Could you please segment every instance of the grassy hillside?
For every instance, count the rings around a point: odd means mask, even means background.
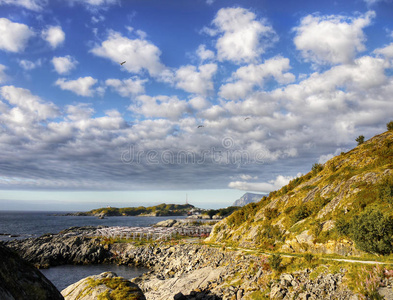
[[[293,180],[287,185],[263,198],[260,202],[247,205],[220,222],[215,227],[208,241],[247,247],[258,247],[263,249],[290,252],[335,253],[343,255],[355,255],[367,252],[378,254],[388,254],[393,252],[392,240],[393,226],[393,131],[388,131],[372,138],[348,152],[334,157],[323,165],[315,164],[309,173]]]

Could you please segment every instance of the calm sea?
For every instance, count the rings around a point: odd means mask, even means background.
[[[96,217],[86,216],[56,216],[56,214],[65,214],[65,212],[35,212],[5,211],[0,211],[0,235],[0,240],[8,240],[16,238],[20,239],[22,238],[37,237],[46,233],[57,233],[65,229],[75,226],[96,226],[100,225],[109,226],[136,226],[145,227],[167,219],[180,219],[185,217],[107,217],[103,220]],[[41,271],[60,291],[66,287],[90,275],[96,275],[108,271],[113,271],[119,276],[129,279],[136,277],[146,272],[148,269],[124,266],[108,265],[72,266],[67,265],[63,266],[54,267]],[[8,235],[16,235],[19,237],[11,237]]]

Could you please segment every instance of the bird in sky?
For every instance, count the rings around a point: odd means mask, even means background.
[[[250,117],[247,117],[243,120],[247,121],[246,120],[250,119]]]
[[[126,63],[126,61],[124,61],[119,64],[122,65]]]
[[[201,128],[205,126],[202,125],[200,125],[196,128]]]

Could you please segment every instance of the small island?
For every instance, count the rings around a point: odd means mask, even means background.
[[[213,218],[216,219],[220,219],[229,215],[241,207],[231,206],[226,208],[216,209],[208,209],[197,208],[190,204],[167,204],[163,203],[155,206],[146,207],[142,206],[136,207],[123,207],[125,208],[110,207],[100,208],[85,212],[67,213],[66,216],[95,216],[101,218],[112,216],[147,216],[151,217],[162,216],[187,216],[191,218],[209,219]]]

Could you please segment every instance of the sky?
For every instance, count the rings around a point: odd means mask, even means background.
[[[393,2],[389,0],[291,1],[249,0],[0,0],[0,209],[78,210],[110,205],[115,206],[155,205],[161,203],[189,203],[206,208],[227,207],[246,192],[266,194],[286,184],[292,179],[309,171],[314,163],[324,163],[330,158],[356,146],[355,138],[362,134],[367,139],[386,130],[386,123],[393,119]]]

